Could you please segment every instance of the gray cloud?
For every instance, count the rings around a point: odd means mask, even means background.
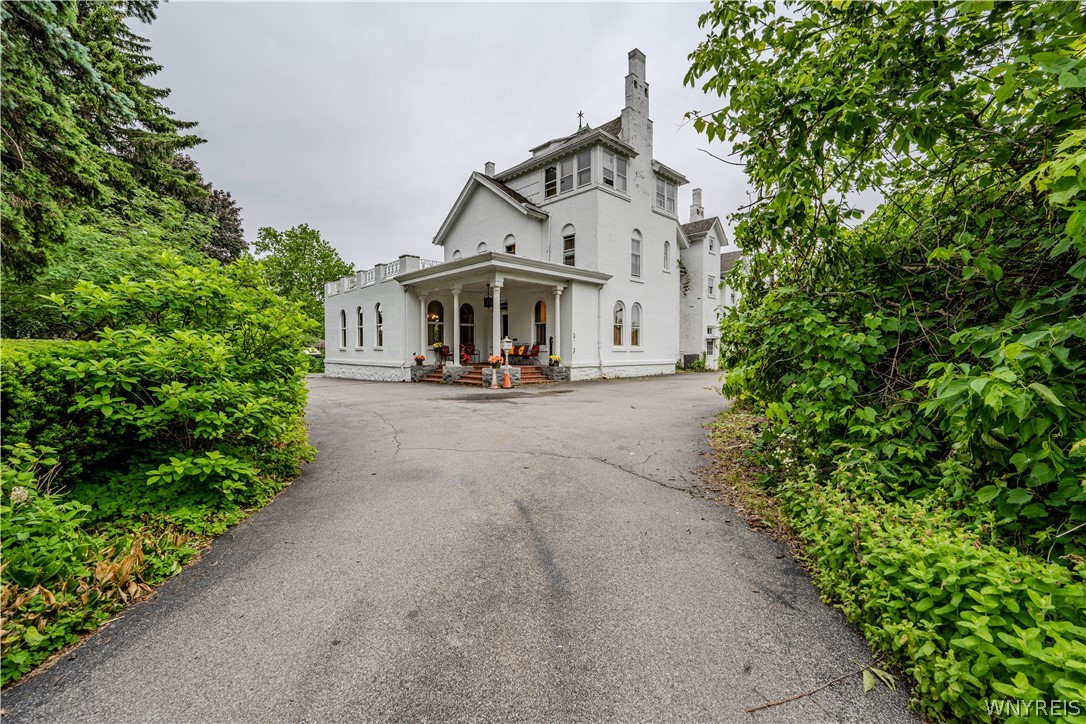
[[[747,201],[743,172],[710,158],[699,147],[724,155],[728,149],[705,139],[682,121],[685,111],[715,109],[720,100],[682,85],[690,54],[705,35],[696,19],[709,6],[699,3],[394,4],[380,3],[212,3],[172,2],[161,6],[157,22],[136,29],[152,40],[152,55],[165,69],[152,81],[173,91],[167,103],[182,119],[199,121],[198,132],[209,141],[191,152],[210,181],[233,194],[243,209],[247,239],[254,239],[259,226],[286,228],[303,222],[319,229],[345,259],[361,268],[406,253],[438,258],[431,240],[470,173],[492,160],[501,171],[525,159],[531,146],[576,130],[578,110],[593,127],[616,117],[623,106],[628,51],[636,46],[647,54],[656,159],[685,173],[692,182],[680,191],[680,207],[687,208],[692,187],[703,187],[707,213],[725,216]]]

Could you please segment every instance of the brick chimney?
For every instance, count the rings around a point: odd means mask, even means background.
[[[702,205],[702,189],[696,187],[692,192],[692,204],[690,207],[690,223],[704,219],[704,209]]]
[[[495,173],[495,166],[494,162],[489,161],[485,163],[485,170],[484,172],[486,176],[493,177]]]

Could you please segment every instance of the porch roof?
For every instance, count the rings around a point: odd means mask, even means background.
[[[541,284],[567,284],[572,281],[579,281],[602,286],[612,277],[608,274],[556,263],[498,252],[486,252],[399,275],[395,279],[404,286],[419,289],[432,289],[450,286],[465,286],[471,283],[491,283],[498,279]]]

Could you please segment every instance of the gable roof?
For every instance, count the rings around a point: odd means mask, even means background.
[[[530,202],[524,197],[504,184],[489,176],[477,172],[473,172],[435,236],[433,241],[434,245],[443,245],[446,237],[466,207],[469,200],[474,191],[478,188],[486,189],[500,198],[519,212],[527,216],[538,219],[544,219],[549,216],[547,212],[539,208]]]
[[[742,254],[741,249],[736,251],[724,252],[719,255],[720,275],[721,280],[725,279],[727,275],[736,264],[740,261]]]
[[[691,238],[701,236],[708,232],[713,226],[719,222],[719,217],[715,216],[681,225],[687,236]]]

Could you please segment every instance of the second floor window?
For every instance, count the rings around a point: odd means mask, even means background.
[[[707,286],[707,290],[708,296],[712,297],[716,297],[716,278],[713,276],[708,276]]]
[[[545,169],[544,176],[544,198],[550,198],[557,195],[557,167],[552,166]]]
[[[631,276],[636,277],[641,277],[641,240],[635,230],[631,243]]]
[[[656,182],[656,198],[655,203],[656,207],[665,210],[670,213],[675,213],[676,207],[676,187],[674,183],[657,177]]]
[[[670,243],[665,240],[663,249],[664,253],[663,258],[664,270],[670,270]]]

